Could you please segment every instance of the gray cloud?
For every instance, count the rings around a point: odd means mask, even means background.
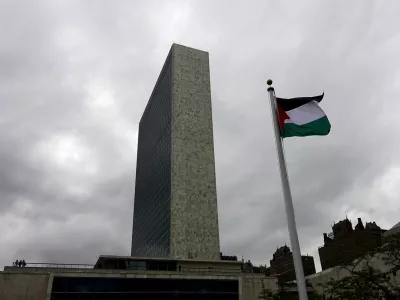
[[[132,217],[138,123],[171,44],[175,42],[210,51],[216,164],[222,248],[225,253],[240,255],[257,263],[267,263],[278,245],[289,244],[265,80],[271,76],[278,95],[284,97],[314,95],[326,91],[322,105],[333,124],[330,136],[285,140],[285,148],[302,250],[313,255],[318,262],[317,248],[322,242],[322,233],[329,231],[333,222],[348,216],[353,220],[360,216],[367,221],[375,220],[384,228],[398,222],[399,206],[397,202],[400,175],[397,130],[399,123],[396,113],[400,107],[397,100],[400,89],[397,29],[400,25],[395,14],[399,5],[394,1],[382,3],[367,1],[324,3],[309,0],[300,4],[287,1],[254,1],[233,4],[227,1],[170,1],[164,4],[154,1],[87,1],[42,1],[17,5],[13,0],[0,3],[0,134],[0,265],[7,265],[17,258],[40,262],[93,263],[101,253],[129,254]]]

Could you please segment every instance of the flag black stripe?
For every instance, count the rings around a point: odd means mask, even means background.
[[[276,98],[277,102],[282,109],[286,111],[289,111],[308,103],[312,101],[316,101],[319,102],[323,99],[324,95],[324,92],[322,95],[311,97],[303,97],[284,99],[286,98]]]

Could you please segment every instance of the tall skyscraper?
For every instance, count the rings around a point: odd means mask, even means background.
[[[210,82],[209,57],[207,52],[173,44],[145,109],[139,125],[139,132],[132,239],[131,255],[145,257],[171,257],[169,258],[216,260],[220,258],[219,232],[215,172],[212,114]]]

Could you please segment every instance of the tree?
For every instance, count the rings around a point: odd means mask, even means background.
[[[287,298],[283,298],[284,289],[284,285],[280,284],[277,283],[279,288],[278,289],[277,291],[273,291],[269,289],[265,288],[264,281],[262,281],[262,288],[260,294],[259,299],[270,300],[284,300]]]
[[[271,290],[263,288],[260,293],[259,298],[259,299],[270,300],[276,300],[280,299],[277,294],[276,292],[272,292]]]
[[[332,280],[323,286],[324,292],[328,299],[336,300],[345,300],[349,299],[354,300],[369,300],[384,299],[389,300],[400,299],[400,286],[392,279],[400,269],[400,233],[390,236],[384,239],[382,245],[369,252],[365,255],[346,265],[340,266],[350,274],[338,280]]]

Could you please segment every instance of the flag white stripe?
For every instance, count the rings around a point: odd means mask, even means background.
[[[303,125],[324,117],[325,115],[324,111],[319,107],[318,102],[314,101],[312,101],[308,103],[289,111],[285,111],[290,118],[290,120],[286,119],[284,123],[293,123],[297,125]]]

